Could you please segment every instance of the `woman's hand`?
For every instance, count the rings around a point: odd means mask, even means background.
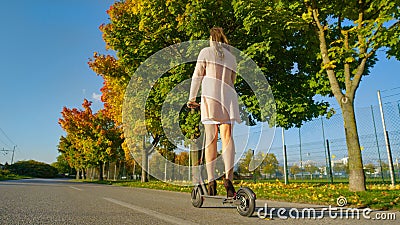
[[[187,107],[192,109],[196,108],[200,106],[200,104],[195,101],[188,101],[187,103]]]

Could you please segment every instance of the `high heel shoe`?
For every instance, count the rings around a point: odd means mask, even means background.
[[[217,195],[217,183],[214,179],[212,182],[211,180],[208,184],[208,195],[213,196]]]
[[[224,186],[226,190],[227,194],[227,197],[234,197],[236,196],[236,192],[232,183],[229,179],[224,178]]]

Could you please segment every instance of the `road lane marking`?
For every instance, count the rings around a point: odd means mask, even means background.
[[[78,188],[71,186],[69,187],[71,188],[79,191],[83,191],[83,189]]]
[[[109,198],[103,197],[105,198],[102,198],[108,201],[119,205],[148,215],[165,221],[171,223],[181,225],[197,224],[190,221],[185,220],[172,216],[158,212],[148,209],[140,207],[124,202],[115,199]]]

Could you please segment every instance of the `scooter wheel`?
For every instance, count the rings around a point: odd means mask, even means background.
[[[200,208],[202,206],[203,202],[202,191],[200,187],[199,186],[195,186],[192,190],[191,195],[191,202],[194,207]]]
[[[246,187],[242,187],[237,191],[236,196],[237,200],[241,201],[239,202],[241,203],[237,206],[237,210],[240,215],[250,217],[254,213],[255,209],[255,205],[256,205],[255,201],[256,197],[253,191],[250,189]]]

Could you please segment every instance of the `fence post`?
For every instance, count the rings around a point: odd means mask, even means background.
[[[391,179],[391,185],[394,186],[395,184],[394,170],[392,157],[390,145],[388,134],[386,127],[384,115],[382,104],[381,95],[379,89],[377,93],[378,94],[378,98],[380,110],[382,122],[384,135],[385,137],[386,147],[388,156],[388,160],[389,168]]]
[[[191,180],[191,144],[189,144],[189,150],[188,154],[189,152],[188,156],[189,160],[188,158],[188,182],[192,181]]]
[[[328,179],[329,180],[333,180],[333,176],[332,178],[328,177],[330,176],[328,171],[330,167],[329,166],[328,161],[330,160],[327,155],[327,149],[325,139],[326,141],[324,127],[323,117],[321,117],[322,134],[323,136],[324,151],[325,157],[326,162],[325,167]]]
[[[328,163],[329,171],[330,183],[333,183],[333,176],[332,172],[331,159],[329,144],[329,140],[327,138],[326,141],[327,150],[328,158]]]
[[[373,121],[375,136],[376,143],[378,154],[380,168],[381,174],[382,182],[386,182],[384,180],[383,171],[382,162],[380,152],[379,143],[377,134],[376,125],[374,117],[373,106],[371,105],[372,121]]]
[[[251,164],[253,164],[252,166],[254,170],[253,171],[253,182],[256,183],[257,181],[256,175],[255,160],[255,150],[252,150],[252,160],[250,161],[254,162]]]
[[[283,151],[284,167],[284,180],[285,184],[288,184],[288,176],[287,159],[287,155],[285,142],[284,129],[283,127],[282,130],[282,139]]]
[[[301,133],[301,129],[299,126],[299,146],[300,158],[300,162],[301,176],[302,182],[303,180],[303,167],[302,152],[302,148]]]

